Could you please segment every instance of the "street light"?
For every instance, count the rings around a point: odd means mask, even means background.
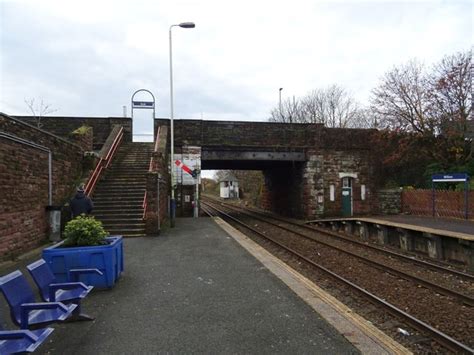
[[[171,148],[170,156],[171,168],[171,188],[170,211],[170,226],[173,227],[175,226],[175,215],[176,211],[175,190],[175,179],[174,156],[174,117],[173,94],[173,81],[172,58],[172,28],[175,27],[190,28],[194,28],[195,24],[192,22],[181,22],[183,23],[171,25],[169,29],[169,54],[170,76],[170,130],[171,142],[170,140]]]
[[[279,108],[281,118],[282,116],[282,108],[281,97],[281,93],[283,89],[284,88],[279,88]]]

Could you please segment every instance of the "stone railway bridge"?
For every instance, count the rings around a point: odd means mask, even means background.
[[[179,119],[175,121],[175,152],[182,155],[195,154],[199,155],[201,169],[245,169],[260,170],[264,173],[263,207],[280,214],[310,219],[316,217],[366,214],[378,210],[377,183],[377,166],[369,139],[372,131],[356,129],[333,129],[313,124],[291,124],[260,122],[228,122]],[[115,117],[42,117],[40,129],[35,118],[30,116],[10,116],[0,112],[0,182],[3,187],[0,210],[0,260],[11,258],[42,243],[49,233],[45,208],[48,204],[61,205],[70,199],[78,183],[86,179],[107,150],[118,126],[123,128],[122,154],[136,143],[132,142],[132,118]],[[143,216],[146,233],[156,233],[159,223],[167,219],[170,179],[169,153],[170,152],[169,119],[154,119],[156,144],[149,143],[151,159],[143,173],[146,177]],[[184,196],[191,194],[187,186],[178,186],[178,197],[184,214],[191,212],[191,204]],[[48,155],[52,164],[49,174]],[[95,151],[94,157],[87,152]],[[130,172],[131,177],[138,172]]]
[[[320,124],[297,124],[258,122],[235,122],[192,120],[174,120],[175,154],[185,156],[192,153],[200,155],[202,169],[262,170],[265,178],[263,202],[266,209],[288,216],[307,218],[313,218],[325,216],[350,216],[370,213],[376,204],[376,166],[370,142],[372,130],[327,128]],[[160,132],[159,141],[169,150],[168,136],[169,128],[169,119],[155,119],[155,132]],[[186,204],[183,199],[184,193],[178,193],[177,203]],[[166,165],[166,161],[162,164],[161,171]]]

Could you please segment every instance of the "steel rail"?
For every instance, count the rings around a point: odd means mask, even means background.
[[[378,297],[359,286],[333,272],[296,251],[284,245],[270,237],[260,232],[247,224],[207,203],[202,201],[202,203],[215,210],[220,214],[230,219],[257,234],[265,239],[269,240],[283,249],[294,255],[327,274],[339,281],[363,294],[365,296],[373,303],[381,306],[393,315],[406,321],[420,331],[430,334],[438,343],[456,353],[463,353],[474,354],[474,349],[473,349],[422,321],[414,317],[386,301]]]
[[[365,243],[361,241],[352,239],[337,232],[331,231],[321,227],[297,223],[293,221],[273,216],[272,215],[251,209],[246,209],[252,212],[275,220],[294,225],[301,228],[326,234],[362,247],[378,251],[387,255],[396,257],[405,260],[410,263],[419,264],[431,269],[448,273],[468,280],[474,282],[474,275],[469,274],[461,271],[444,267],[425,260],[415,259],[412,257],[405,255],[370,244]],[[230,208],[238,209],[237,207],[226,204],[224,204]],[[223,203],[220,201],[215,201],[218,203]],[[209,199],[213,199],[208,197]]]
[[[299,236],[310,240],[356,258],[383,271],[385,271],[408,280],[413,281],[445,295],[458,299],[467,305],[474,306],[474,298],[433,283],[429,281],[396,269],[392,267],[357,254],[353,252],[317,239],[315,237],[309,236],[269,221],[267,221],[260,217],[256,216],[244,211],[238,211],[241,213],[284,230]],[[225,205],[231,209],[236,209],[231,206]]]

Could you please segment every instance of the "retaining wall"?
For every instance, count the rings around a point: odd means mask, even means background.
[[[0,137],[0,185],[2,189],[0,196],[0,260],[10,259],[36,247],[45,241],[48,235],[47,217],[45,209],[48,204],[48,153],[29,146]],[[83,152],[81,147],[45,131],[36,128],[5,114],[0,114],[0,131],[7,134],[38,144],[51,150],[52,154],[52,166],[53,204],[59,205],[68,200],[82,174]]]

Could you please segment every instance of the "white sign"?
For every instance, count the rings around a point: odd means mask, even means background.
[[[196,169],[201,170],[201,158],[200,154],[174,154],[174,160],[180,160],[183,164],[187,166],[192,170]],[[196,185],[196,179],[194,178],[175,164],[173,164],[173,168],[175,169],[175,173],[177,184],[188,185]]]

